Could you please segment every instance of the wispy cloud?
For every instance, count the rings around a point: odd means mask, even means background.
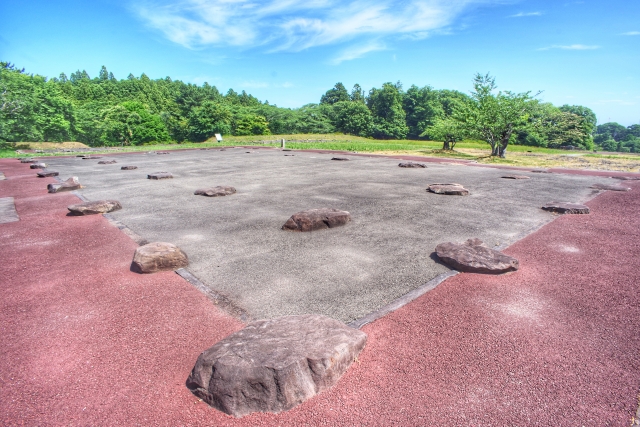
[[[510,15],[509,17],[513,18],[526,17],[535,16],[539,16],[543,15],[543,13],[539,11],[534,11],[536,12],[521,12],[514,15]]]
[[[640,35],[640,31],[630,31],[628,32],[623,33],[620,35],[629,36],[636,36]]]
[[[385,45],[381,43],[376,41],[372,41],[372,42],[362,45],[351,46],[343,51],[336,57],[331,61],[332,64],[337,65],[345,61],[353,60],[362,57],[366,54],[370,52],[382,50],[386,49]]]
[[[595,45],[594,45],[572,44],[574,45],[554,45],[537,49],[537,50],[542,51],[554,49],[569,50],[595,50],[600,48],[600,46],[596,45]]]
[[[452,25],[461,14],[478,4],[497,4],[504,0],[266,0],[262,1],[248,0],[134,0],[133,10],[148,26],[159,31],[169,40],[190,49],[197,49],[210,46],[251,48],[260,47],[269,52],[282,51],[299,51],[318,46],[343,43],[353,43],[355,47],[346,50],[336,59],[337,63],[351,59],[380,48],[372,48],[377,40],[392,36],[400,36],[419,39]]]

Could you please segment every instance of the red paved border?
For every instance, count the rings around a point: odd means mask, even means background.
[[[136,244],[100,216],[66,217],[66,206],[79,200],[71,194],[46,194],[47,179],[38,179],[29,168],[13,159],[0,161],[0,168],[9,180],[0,181],[0,197],[14,196],[21,221],[1,225],[2,280],[0,305],[0,423],[6,425],[253,425],[578,426],[629,425],[637,407],[637,394],[640,383],[640,187],[636,182],[629,193],[607,192],[588,203],[593,214],[561,217],[505,250],[520,260],[519,272],[498,277],[461,273],[403,308],[363,328],[370,340],[360,359],[334,388],[285,414],[254,414],[237,421],[198,402],[183,384],[199,352],[242,325],[217,310],[202,294],[172,272],[143,277],[128,270]]]

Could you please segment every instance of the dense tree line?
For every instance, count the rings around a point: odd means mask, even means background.
[[[594,141],[605,151],[631,152],[636,153],[640,153],[640,124],[635,124],[628,127],[625,127],[615,122],[610,122],[597,126]]]
[[[559,107],[540,102],[528,93],[496,92],[495,81],[489,76],[477,76],[471,96],[457,91],[412,86],[405,91],[400,83],[387,83],[366,93],[357,83],[349,92],[341,82],[323,94],[318,104],[309,104],[297,109],[281,108],[259,100],[246,92],[237,93],[231,89],[224,95],[217,88],[206,83],[200,86],[169,78],[152,80],[144,74],[119,80],[103,66],[97,77],[91,78],[85,70],[51,79],[27,73],[6,62],[0,62],[0,141],[64,141],[77,140],[92,146],[136,145],[172,141],[203,141],[218,133],[225,135],[254,135],[340,132],[379,139],[434,139],[444,141],[443,148],[450,149],[462,138],[483,139],[490,143],[494,155],[503,155],[508,143],[549,147],[593,148],[596,129],[596,115],[587,107],[566,105]],[[611,139],[617,143],[616,149],[632,147],[617,129],[595,142],[612,146]]]

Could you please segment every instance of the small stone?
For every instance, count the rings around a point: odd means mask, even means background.
[[[529,176],[521,175],[505,175],[500,178],[519,180],[527,179],[531,179],[530,178]]]
[[[589,214],[590,210],[588,206],[580,204],[567,202],[552,202],[542,206],[543,211],[544,210],[561,214]]]
[[[132,170],[137,169],[137,166],[123,166],[122,165],[121,170]]]
[[[161,155],[166,154],[170,154],[170,152],[166,151],[160,151],[155,154],[157,154]]]
[[[229,186],[215,186],[217,187],[197,189],[194,193],[196,195],[201,195],[210,197],[214,197],[225,196],[230,195],[236,193],[236,188]]]
[[[640,180],[640,177],[630,176],[613,176],[610,178],[621,180]]]
[[[284,156],[286,157],[287,156],[296,156],[293,154],[285,154]]]
[[[349,327],[338,321],[321,315],[297,315],[253,322],[201,353],[187,381],[187,386],[196,396],[215,408],[229,415],[240,417],[255,412],[268,412],[277,413],[291,409],[334,385],[347,370],[366,345],[367,336],[362,331]]]
[[[72,215],[86,215],[101,214],[119,210],[123,207],[121,205],[118,201],[112,200],[102,200],[98,201],[94,201],[71,205],[67,207]]]
[[[330,160],[339,161],[349,161],[349,159],[344,157],[334,157]]]
[[[533,169],[529,172],[538,173],[552,173],[549,170],[545,169]]]
[[[50,177],[59,176],[59,172],[51,170],[45,169],[43,169],[37,172],[37,174],[38,177]]]
[[[455,183],[449,183],[445,184],[430,184],[427,190],[434,193],[438,194],[451,195],[457,195],[464,196],[469,195],[469,191],[459,184]]]
[[[189,262],[186,254],[176,246],[170,243],[160,242],[153,242],[140,247],[135,252],[132,264],[132,269],[137,272],[147,274],[163,271],[171,271],[188,266]]]
[[[82,159],[85,160],[90,160],[102,158],[102,156],[93,156],[89,155],[87,156],[83,156]]]
[[[519,266],[518,260],[493,249],[488,248],[480,239],[470,239],[462,244],[458,244],[449,242],[439,244],[436,248],[436,252],[439,258],[446,264],[460,271],[487,274],[499,274],[517,270]]]
[[[19,162],[24,163],[33,163],[37,161],[32,158],[23,158],[19,160],[21,161]]]
[[[118,162],[115,160],[111,160],[109,161],[99,161],[98,164],[114,164]]]
[[[601,190],[620,191],[628,191],[632,188],[627,187],[624,187],[616,185],[611,185],[603,184],[595,183],[597,184],[593,184],[590,188]]]
[[[398,166],[402,168],[425,168],[428,167],[424,164],[420,163],[406,162],[403,162],[398,164]]]
[[[56,193],[60,192],[71,191],[83,188],[80,184],[77,177],[70,177],[69,179],[61,183],[54,183],[48,184],[47,188],[49,193]]]
[[[159,180],[162,179],[172,179],[173,177],[174,176],[170,173],[166,172],[155,172],[157,173],[148,174],[147,177],[149,179]]]
[[[47,165],[44,163],[33,163],[30,165],[30,169],[46,169]]]
[[[351,217],[349,212],[326,208],[314,209],[299,212],[291,216],[289,220],[282,226],[283,230],[306,232],[329,228],[333,228],[344,225],[350,221]]]

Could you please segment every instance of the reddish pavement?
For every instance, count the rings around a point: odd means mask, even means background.
[[[0,308],[0,422],[4,425],[193,425],[220,426],[291,425],[522,426],[629,426],[637,408],[640,374],[640,184],[621,182],[634,188],[629,193],[607,192],[590,201],[591,215],[562,216],[504,251],[520,260],[520,271],[499,277],[461,273],[401,309],[363,328],[370,339],[360,358],[334,388],[284,414],[255,414],[236,420],[198,402],[183,384],[199,352],[243,325],[222,313],[192,286],[172,272],[145,276],[128,271],[136,244],[100,216],[66,217],[66,206],[79,200],[71,194],[47,194],[45,188],[50,179],[37,179],[29,167],[12,160],[0,160],[0,169],[9,179],[0,183],[0,197],[15,197],[20,222],[0,224],[2,271]]]

